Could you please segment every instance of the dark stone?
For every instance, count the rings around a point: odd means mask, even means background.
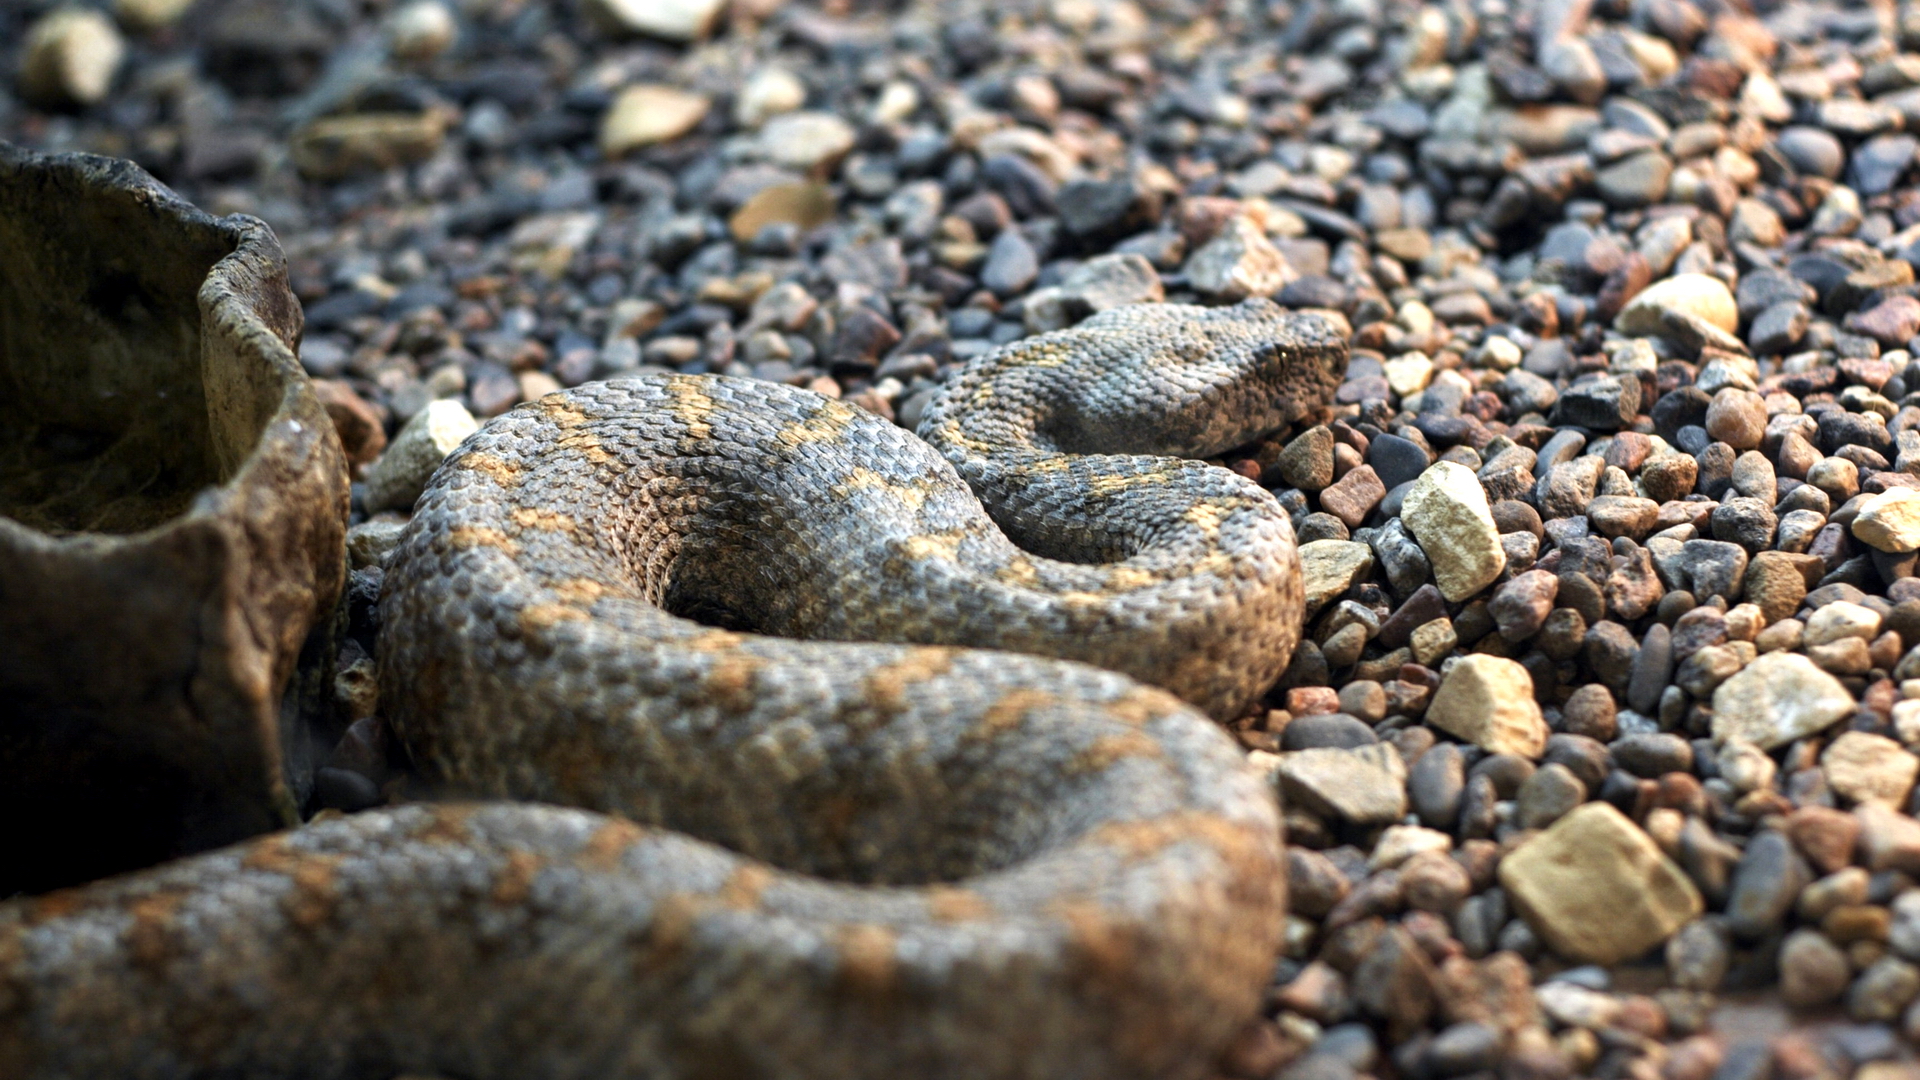
[[[1801,889],[1812,880],[1811,871],[1785,834],[1776,830],[1766,830],[1750,840],[1734,873],[1727,909],[1728,927],[1737,937],[1753,940],[1778,932]]]
[[[1657,433],[1672,443],[1683,426],[1703,426],[1712,397],[1697,387],[1689,385],[1662,395],[1655,403],[1649,413]]]
[[[1373,438],[1369,443],[1367,459],[1384,485],[1391,488],[1415,479],[1431,464],[1430,456],[1424,448],[1409,440],[1392,434],[1383,434]]]
[[[1069,182],[1058,190],[1055,200],[1062,226],[1068,234],[1084,242],[1090,247],[1098,247],[1135,232],[1150,228],[1159,216],[1159,199],[1130,179],[1082,180]]]
[[[1452,743],[1439,743],[1417,758],[1408,772],[1407,789],[1411,807],[1426,826],[1445,831],[1451,831],[1459,814],[1461,800],[1466,786],[1466,765],[1461,747]]]
[[[1641,714],[1652,715],[1657,709],[1661,693],[1671,680],[1674,664],[1670,630],[1666,626],[1656,623],[1645,634],[1633,663],[1627,694],[1628,706]]]
[[[1322,748],[1352,749],[1377,743],[1378,739],[1371,727],[1355,717],[1342,713],[1331,713],[1296,718],[1287,725],[1282,737],[1282,749],[1288,751]]]

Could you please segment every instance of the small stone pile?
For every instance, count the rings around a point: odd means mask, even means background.
[[[912,0],[895,10],[837,0],[406,0],[119,0],[112,5],[0,7],[0,138],[133,157],[207,207],[264,215],[284,241],[309,327],[302,354],[356,464],[353,632],[337,687],[350,728],[317,780],[316,807],[362,808],[409,790],[377,717],[370,659],[382,558],[431,469],[477,422],[556,388],[637,371],[720,372],[805,386],[913,426],[936,386],[969,357],[1120,304],[1264,297],[1341,314],[1353,329],[1348,378],[1326,414],[1219,462],[1269,487],[1293,515],[1306,575],[1309,637],[1269,704],[1234,730],[1287,805],[1292,908],[1267,1010],[1215,1069],[1238,1079],[1658,1077],[1667,1080],[1915,1076],[1920,1022],[1920,410],[1920,3],[1713,0]]]

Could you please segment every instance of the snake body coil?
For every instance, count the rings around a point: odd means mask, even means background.
[[[1223,719],[1245,710],[1284,668],[1300,633],[1301,580],[1285,511],[1254,483],[1197,461],[1295,420],[1338,384],[1346,349],[1328,321],[1254,301],[1229,310],[1160,306],[1116,310],[975,361],[927,411],[922,442],[861,409],[776,384],[667,374],[585,386],[513,410],[472,437],[436,474],[387,570],[380,655],[383,707],[422,770],[453,794],[581,807],[445,804],[369,812],[0,909],[0,1075],[29,1077],[364,1076],[435,1070],[453,1077],[1145,1077],[1195,1074],[1256,1007],[1283,925],[1284,872],[1274,798],[1216,727],[1174,694]]]

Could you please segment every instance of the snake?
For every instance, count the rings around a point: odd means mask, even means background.
[[[1346,341],[1334,318],[1253,299],[1228,308],[1159,304],[1115,308],[977,356],[939,387],[915,434],[854,404],[783,384],[712,375],[646,374],[557,391],[492,419],[440,464],[385,567],[377,649],[382,710],[419,769],[445,797],[328,819],[142,871],[0,905],[0,1075],[23,1078],[370,1077],[425,1073],[454,1078],[1138,1078],[1197,1076],[1259,1007],[1285,926],[1285,858],[1276,795],[1216,722],[1251,710],[1284,670],[1301,634],[1302,573],[1287,513],[1258,483],[1204,460],[1268,435],[1324,406],[1346,367]]]

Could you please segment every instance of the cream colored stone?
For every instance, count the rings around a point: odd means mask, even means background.
[[[1190,285],[1198,292],[1218,300],[1231,301],[1253,296],[1269,296],[1298,276],[1292,267],[1251,216],[1240,214],[1231,219],[1214,238],[1193,252],[1184,266]]]
[[[1574,960],[1612,965],[1637,957],[1665,940],[1705,910],[1701,894],[1682,870],[1666,857],[1644,831],[1608,802],[1589,802],[1571,811],[1544,832],[1523,843],[1501,861],[1498,878],[1524,919],[1555,952]]]
[[[1534,682],[1524,666],[1512,660],[1485,654],[1471,654],[1455,662],[1446,671],[1426,713],[1426,722],[1492,753],[1512,753],[1536,760],[1543,754],[1550,733],[1534,695]]]
[[[395,11],[388,21],[387,31],[393,54],[400,59],[416,62],[425,62],[437,58],[453,45],[457,34],[457,24],[453,11],[440,0],[415,0]]]
[[[438,466],[469,435],[479,428],[475,419],[457,400],[441,399],[430,403],[404,425],[384,454],[367,469],[367,507],[372,512],[387,509],[410,510]]]
[[[1330,539],[1309,542],[1299,547],[1306,597],[1305,614],[1309,619],[1330,601],[1344,592],[1371,571],[1375,559],[1369,544]]]
[[[1777,652],[1763,654],[1714,689],[1712,735],[1718,744],[1740,738],[1767,751],[1822,730],[1853,714],[1858,705],[1842,684],[1806,656],[1797,653]]]
[[[1317,814],[1335,816],[1358,825],[1377,825],[1393,822],[1405,815],[1405,765],[1398,753],[1384,743],[1355,749],[1318,748],[1279,754],[1275,775],[1287,797]]]
[[[1434,362],[1422,352],[1415,351],[1403,354],[1385,362],[1383,368],[1390,388],[1397,395],[1403,398],[1409,397],[1425,389],[1432,380],[1434,373]]]
[[[1920,760],[1894,740],[1867,732],[1849,731],[1836,738],[1821,755],[1821,767],[1830,789],[1855,802],[1875,801],[1895,806],[1903,805],[1920,773]]]
[[[25,96],[39,102],[90,105],[103,101],[126,54],[125,43],[110,19],[96,10],[69,7],[56,9],[35,22],[26,33],[18,80]]]
[[[1661,317],[1666,311],[1697,317],[1712,326],[1730,333],[1737,332],[1739,318],[1737,304],[1726,283],[1708,274],[1690,273],[1676,275],[1653,284],[1634,296],[1615,319],[1615,327],[1622,333],[1638,336],[1657,336],[1667,332]]]
[[[1468,600],[1497,578],[1506,565],[1506,555],[1484,491],[1472,470],[1456,462],[1441,461],[1426,469],[1412,485],[1405,497],[1400,517],[1428,558],[1438,588],[1449,601],[1458,602]]]
[[[1904,488],[1892,488],[1871,498],[1861,506],[1850,530],[1855,537],[1875,548],[1890,553],[1900,553],[1920,549],[1920,493]]]
[[[586,10],[602,27],[619,32],[642,34],[678,42],[690,42],[704,38],[712,32],[728,0],[588,0]]]
[[[819,176],[831,170],[855,145],[857,133],[850,123],[831,113],[818,111],[797,111],[774,116],[762,128],[758,142],[761,155],[774,164]]]
[[[1803,641],[1807,646],[1823,645],[1849,638],[1871,641],[1879,632],[1882,622],[1881,616],[1870,608],[1844,601],[1835,601],[1818,608],[1807,621],[1803,633]]]
[[[704,95],[664,85],[640,84],[625,88],[616,98],[602,122],[600,138],[601,151],[609,157],[617,157],[633,150],[679,138],[691,132],[707,115],[712,102]]]
[[[123,25],[133,30],[150,31],[173,24],[194,4],[196,0],[115,0],[113,8],[115,18]]]
[[[1369,868],[1377,870],[1397,867],[1416,854],[1432,852],[1445,854],[1453,849],[1453,838],[1446,832],[1413,825],[1395,825],[1383,830],[1368,858]]]
[[[780,67],[768,67],[757,72],[747,80],[734,102],[734,120],[744,128],[757,128],[773,117],[798,110],[805,104],[807,91],[803,82],[792,72]]]

